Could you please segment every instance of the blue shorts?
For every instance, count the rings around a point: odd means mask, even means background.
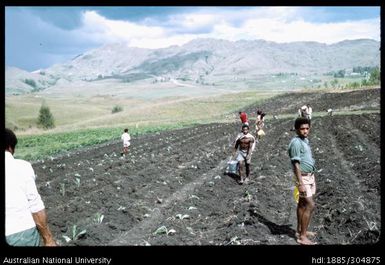
[[[34,227],[29,229],[7,236],[6,237],[6,241],[9,245],[14,246],[41,246],[40,237],[40,235],[36,227]]]

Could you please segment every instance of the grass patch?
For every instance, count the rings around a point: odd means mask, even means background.
[[[119,140],[124,128],[128,128],[130,135],[134,137],[139,135],[173,129],[188,127],[195,125],[216,122],[232,122],[239,119],[237,111],[251,104],[255,104],[278,94],[280,92],[264,91],[250,91],[246,92],[235,93],[218,96],[204,97],[190,99],[180,98],[173,98],[142,102],[136,105],[124,105],[133,102],[132,100],[123,100],[114,103],[124,107],[124,111],[111,114],[112,98],[72,99],[46,99],[47,105],[49,105],[55,118],[56,128],[45,131],[34,128],[19,128],[28,123],[33,119],[30,112],[36,111],[36,118],[42,99],[24,96],[18,100],[14,97],[7,99],[6,110],[6,125],[11,124],[17,125],[20,130],[14,130],[19,140],[16,151],[15,157],[32,161],[45,158],[88,146],[99,144],[114,140]]]
[[[43,159],[77,149],[89,146],[100,144],[114,140],[119,141],[124,129],[121,128],[99,128],[95,129],[89,129],[69,132],[38,135],[18,136],[18,143],[15,154],[15,158],[23,159],[31,161],[35,161],[39,159]],[[194,124],[179,123],[175,124],[158,126],[151,126],[139,128],[134,128],[128,127],[131,137],[142,135],[148,133],[160,132],[161,131],[186,127],[195,125]]]

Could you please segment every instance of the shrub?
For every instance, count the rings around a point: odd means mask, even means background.
[[[49,107],[44,104],[43,104],[40,109],[39,113],[38,122],[38,126],[40,126],[44,128],[45,129],[53,128],[55,127],[54,123],[54,119],[52,114],[50,111]]]
[[[34,88],[36,88],[36,84],[35,80],[31,79],[25,79],[25,81],[24,82],[28,85]]]
[[[369,83],[375,85],[381,84],[380,83],[381,79],[381,75],[380,71],[378,67],[377,67],[373,69],[370,74]]]
[[[120,112],[124,109],[120,106],[117,105],[113,107],[112,112],[113,113],[115,113]]]

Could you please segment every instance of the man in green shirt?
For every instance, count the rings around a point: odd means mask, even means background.
[[[313,245],[316,244],[307,237],[309,236],[314,236],[314,232],[309,232],[308,228],[313,211],[314,211],[315,205],[313,198],[316,190],[316,186],[314,174],[315,168],[315,162],[313,158],[309,142],[307,138],[310,130],[310,119],[300,117],[295,120],[295,128],[297,136],[292,139],[288,147],[288,151],[295,177],[296,183],[299,193],[299,200],[297,206],[297,236],[298,234],[297,243],[305,245]]]

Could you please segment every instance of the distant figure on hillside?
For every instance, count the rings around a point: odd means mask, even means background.
[[[121,154],[122,156],[127,154],[128,152],[128,147],[130,146],[130,142],[131,138],[128,132],[128,128],[124,129],[124,133],[122,134],[121,139],[123,142],[123,152]]]
[[[297,136],[292,139],[288,147],[288,152],[293,170],[296,187],[299,192],[299,200],[297,206],[297,232],[296,234],[298,243],[304,245],[312,245],[316,244],[307,237],[316,235],[316,234],[307,230],[310,223],[311,217],[315,207],[314,199],[313,199],[316,192],[316,185],[314,173],[316,170],[315,165],[315,161],[312,156],[312,153],[308,138],[311,122],[311,120],[303,117],[300,117],[295,120],[295,127]]]
[[[311,120],[312,116],[312,106],[311,108],[310,104],[307,104],[303,106],[299,109],[298,110],[298,117],[303,117],[308,119]]]
[[[256,141],[258,142],[265,134],[264,129],[263,131],[264,125],[264,117],[266,114],[260,110],[257,111],[256,126]]]
[[[246,113],[244,112],[239,112],[239,117],[241,121],[243,127],[243,125],[248,125],[249,127],[248,117]]]
[[[239,162],[239,171],[240,179],[238,183],[241,184],[248,181],[250,176],[250,170],[251,156],[253,151],[253,147],[255,142],[255,138],[249,133],[249,125],[242,125],[242,133],[238,134],[237,139],[236,137],[234,149],[232,154],[233,158]]]
[[[48,224],[45,206],[37,189],[35,181],[36,176],[31,164],[23,160],[14,158],[15,149],[17,144],[17,137],[11,130],[6,128],[4,133],[5,139],[5,201],[6,205],[5,210],[5,238],[7,243],[12,246],[55,246],[57,245],[53,237]]]
[[[328,115],[331,116],[333,115],[333,109],[329,108],[327,111]]]

